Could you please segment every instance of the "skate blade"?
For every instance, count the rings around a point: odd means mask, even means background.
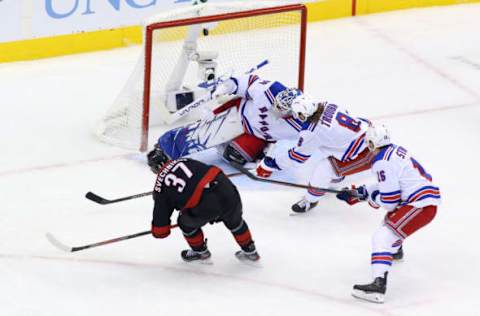
[[[362,291],[358,290],[353,290],[352,295],[355,298],[379,304],[383,304],[384,302],[384,294],[378,293],[366,293]]]
[[[199,265],[213,265],[213,260],[212,262],[211,258],[206,258],[208,259],[203,259],[188,261],[182,259],[182,261],[188,264]]]
[[[293,212],[293,211],[289,213],[289,216],[306,216],[309,212],[310,211],[302,212]]]
[[[257,261],[252,261],[252,260],[245,258],[247,257],[239,256],[235,255],[235,256],[238,260],[239,261],[244,264],[247,265],[257,268],[261,268],[262,266],[261,262],[260,264],[260,259],[256,260]]]

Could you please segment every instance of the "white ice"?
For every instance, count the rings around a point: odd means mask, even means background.
[[[398,315],[478,315],[480,287],[480,257],[478,229],[480,211],[477,204],[479,169],[477,165],[480,141],[480,3],[410,10],[310,24],[308,36],[306,91],[316,97],[344,105],[354,113],[388,124],[396,142],[408,148],[433,176],[442,191],[443,203],[434,221],[405,242],[405,261],[392,267],[385,305],[378,305],[357,301],[349,295],[353,284],[370,281],[370,238],[385,213],[362,205],[348,207],[329,195],[311,212],[303,216],[289,216],[289,208],[302,194],[301,190],[253,182],[243,177],[235,177],[243,198],[245,216],[262,257],[261,267],[250,267],[239,262],[232,256],[237,247],[230,233],[221,225],[204,227],[215,262],[210,266],[185,264],[178,255],[187,246],[178,229],[165,241],[147,236],[74,253],[62,253],[46,241],[44,234],[50,231],[67,244],[76,246],[148,230],[151,218],[152,199],[146,198],[105,206],[97,205],[85,199],[84,194],[90,190],[110,198],[150,191],[155,180],[140,154],[98,143],[91,133],[94,123],[110,105],[134,66],[140,47],[27,62],[0,64],[0,315],[16,316],[101,315]],[[211,162],[218,162],[214,152],[201,156]],[[285,178],[304,179],[286,173]]]

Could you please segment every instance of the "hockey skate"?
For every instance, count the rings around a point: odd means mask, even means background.
[[[377,277],[372,283],[363,285],[354,285],[352,295],[353,297],[376,303],[384,303],[384,295],[386,291],[387,278],[388,272],[385,272],[384,277]]]
[[[235,252],[235,256],[241,261],[250,261],[255,262],[259,260],[260,258],[260,257],[256,250],[252,252],[246,252],[242,250]]]
[[[401,245],[397,252],[392,255],[392,259],[395,261],[402,261],[404,256],[403,248]]]
[[[207,249],[201,251],[197,251],[190,249],[186,250],[182,250],[181,255],[182,259],[186,262],[193,262],[195,261],[200,263],[211,264],[211,259],[210,261],[211,254],[209,250]]]
[[[297,202],[298,203],[293,204],[291,208],[293,212],[298,213],[304,213],[308,211],[317,206],[318,202],[311,203],[307,200],[305,198],[301,198],[303,199]]]
[[[253,241],[246,246],[242,247],[242,250],[236,252],[235,255],[240,261],[247,261],[254,262],[259,261],[260,257],[256,249],[254,242]]]

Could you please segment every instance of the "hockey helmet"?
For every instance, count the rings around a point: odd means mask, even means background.
[[[318,107],[318,103],[314,102],[310,97],[304,94],[302,94],[294,99],[291,106],[292,107],[292,111],[294,118],[304,122],[317,111]]]
[[[292,103],[294,99],[302,94],[302,93],[299,89],[293,88],[288,88],[276,94],[273,106],[277,111],[283,115],[289,115],[292,107]]]
[[[373,125],[368,128],[368,129],[366,133],[365,139],[367,143],[369,150],[372,151],[378,148],[391,144],[390,133],[388,129],[387,129],[385,125]]]
[[[158,173],[163,166],[164,165],[170,160],[171,160],[169,156],[156,144],[153,150],[148,153],[147,156],[148,164],[150,168],[153,173]]]

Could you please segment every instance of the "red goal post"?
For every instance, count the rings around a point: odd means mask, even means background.
[[[210,56],[204,59],[195,60],[198,69],[212,65],[213,71],[225,70],[230,66],[238,76],[264,58],[269,60],[265,73],[267,79],[279,81],[303,89],[304,83],[307,12],[305,5],[301,4],[277,5],[272,6],[270,2],[265,2],[266,7],[249,9],[247,4],[240,11],[236,11],[155,22],[156,16],[146,21],[144,32],[144,55],[136,69],[137,75],[131,75],[130,86],[136,85],[135,81],[143,81],[142,87],[132,92],[133,97],[118,97],[115,103],[125,103],[126,110],[119,110],[118,104],[113,105],[106,117],[112,117],[112,124],[108,127],[108,120],[103,120],[99,136],[107,142],[130,148],[136,147],[145,152],[148,148],[149,131],[152,126],[169,124],[166,118],[175,110],[170,103],[175,103],[168,94],[174,94],[177,104],[182,97],[191,101],[190,90],[184,88],[185,81],[190,80],[190,88],[199,82],[192,83],[191,74],[192,62],[185,52],[185,47],[195,52]],[[129,135],[133,137],[133,145],[111,136],[108,132],[113,131],[117,134],[129,134],[128,129],[139,136]],[[216,11],[219,4],[204,4]],[[175,50],[170,48],[177,41],[181,42]],[[204,34],[198,35],[200,29],[191,30],[199,25]],[[139,67],[143,72],[143,78],[138,77]],[[134,127],[136,119],[141,119],[138,126]],[[137,95],[141,91],[141,100],[140,105]],[[130,88],[128,82],[122,94]],[[126,116],[125,122],[120,119],[120,115]],[[255,6],[260,6],[262,1],[256,1]],[[169,76],[169,79],[158,79],[162,76]],[[136,136],[140,144],[134,145]],[[152,109],[152,102],[158,104]],[[161,117],[152,120],[153,115]],[[163,30],[163,35],[155,35]],[[117,110],[112,115],[112,108]],[[190,121],[196,117],[189,116]],[[293,82],[290,77],[296,77]],[[159,91],[152,93],[155,88]],[[176,62],[170,61],[177,58]]]

